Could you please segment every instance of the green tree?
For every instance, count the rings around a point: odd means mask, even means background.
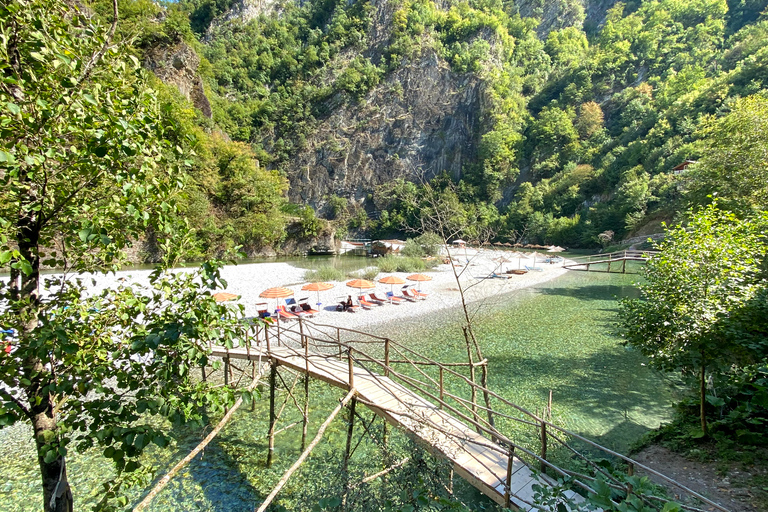
[[[698,203],[706,202],[709,195],[717,197],[721,206],[737,211],[768,208],[768,98],[757,95],[736,100],[731,112],[720,118],[711,117],[704,123],[700,133],[702,140],[699,152],[701,156],[699,161],[685,177],[689,198]]]
[[[147,415],[160,415],[178,423],[188,420],[206,421],[203,405],[217,412],[216,400],[231,401],[231,391],[216,392],[190,379],[190,369],[206,363],[208,342],[232,344],[232,311],[215,304],[206,289],[220,283],[216,265],[206,265],[201,275],[153,273],[149,287],[124,285],[89,298],[79,281],[66,274],[115,270],[124,259],[124,249],[150,229],[168,242],[175,229],[173,197],[183,184],[180,164],[185,156],[162,142],[163,128],[154,92],[147,87],[137,59],[127,59],[122,49],[112,43],[117,17],[108,31],[68,3],[45,0],[19,0],[0,6],[0,218],[0,265],[10,267],[10,279],[0,287],[0,325],[13,328],[18,336],[0,362],[0,426],[26,421],[32,425],[42,481],[44,511],[73,511],[73,497],[67,480],[66,457],[69,451],[101,446],[104,456],[113,460],[121,478],[107,484],[101,504],[127,504],[119,495],[121,482],[135,481],[139,455],[149,443],[165,445],[169,436],[142,419]],[[42,280],[41,264],[65,269],[64,277]]]
[[[687,226],[680,225],[667,231],[665,239],[656,247],[662,252],[648,261],[644,271],[646,283],[640,285],[641,299],[623,299],[620,305],[620,328],[628,344],[637,348],[650,358],[650,363],[656,368],[667,371],[681,371],[684,376],[697,376],[702,433],[707,434],[706,397],[707,375],[721,375],[737,364],[748,364],[765,357],[765,346],[751,342],[752,336],[744,335],[751,323],[730,320],[749,317],[745,309],[758,307],[754,299],[766,287],[761,269],[768,249],[764,236],[768,218],[765,214],[753,219],[742,220],[711,205],[694,214]]]

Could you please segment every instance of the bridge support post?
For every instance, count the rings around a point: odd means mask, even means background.
[[[508,461],[506,477],[505,482],[505,487],[504,498],[505,502],[504,507],[510,509],[512,504],[511,501],[511,481],[513,472],[514,456],[514,446],[511,446],[508,456]]]
[[[542,420],[541,423],[541,459],[542,459],[540,467],[542,473],[546,474],[546,469],[547,465],[545,463],[547,455],[547,433],[546,422]]]
[[[626,273],[626,257],[622,262],[622,272],[623,274]]]
[[[301,445],[303,451],[305,446],[307,434],[308,426],[309,402],[309,354],[308,339],[303,334],[303,327],[302,329],[302,342],[304,349],[305,369],[304,382],[303,380],[305,400],[303,408],[302,429],[302,438]],[[300,323],[300,328],[303,326]]]
[[[273,360],[274,361],[270,361],[270,371],[269,384],[270,388],[269,407],[269,422],[268,445],[268,451],[266,465],[267,468],[271,467],[274,451],[275,427],[276,423],[275,406],[276,385],[277,371],[277,362]]]
[[[349,417],[347,433],[346,446],[343,462],[344,494],[343,498],[344,508],[346,510],[346,504],[348,495],[350,488],[350,483],[348,467],[351,454],[353,434],[356,404],[357,400],[354,396],[349,403]]]

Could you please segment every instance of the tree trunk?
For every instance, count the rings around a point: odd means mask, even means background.
[[[54,397],[46,390],[52,379],[51,368],[47,368],[38,350],[37,355],[32,351],[24,361],[22,372],[29,383],[25,389],[30,408],[30,419],[32,423],[42,481],[45,512],[73,512],[73,499],[66,472],[66,461],[59,452],[51,462],[45,462],[45,453],[50,449],[58,450],[59,438],[54,410]],[[29,263],[31,268],[27,274],[20,272],[20,285],[14,298],[18,300],[15,313],[19,319],[19,342],[32,346],[39,319],[40,303],[39,297],[40,269],[39,244],[41,227],[39,218],[34,210],[23,208],[17,224],[18,232],[17,241],[21,258]],[[30,193],[29,201],[34,201],[35,193]]]
[[[700,377],[700,418],[702,430],[705,436],[708,434],[708,429],[706,417],[706,409],[705,405],[706,401],[706,377],[705,366],[702,360],[701,372]]]

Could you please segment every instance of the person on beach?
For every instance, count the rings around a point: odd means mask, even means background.
[[[347,300],[344,304],[344,309],[345,311],[353,307],[353,303],[351,295],[349,295]]]

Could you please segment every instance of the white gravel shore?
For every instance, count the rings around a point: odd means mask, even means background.
[[[320,308],[315,305],[318,301],[318,292],[301,291],[301,287],[307,283],[304,277],[306,270],[286,263],[233,264],[222,268],[222,277],[229,283],[225,291],[241,296],[237,302],[244,305],[247,316],[256,316],[258,303],[267,303],[270,310],[274,311],[277,299],[262,299],[258,295],[268,288],[280,286],[293,290],[295,299],[307,297],[310,304],[320,311],[314,320],[321,323],[342,327],[365,330],[370,329],[377,324],[393,322],[404,318],[427,315],[438,310],[460,306],[461,299],[457,283],[450,265],[444,264],[424,273],[432,277],[431,281],[420,283],[405,282],[420,287],[429,297],[425,300],[380,306],[367,310],[359,309],[355,312],[336,312],[336,304],[351,294],[356,304],[358,295],[373,291],[382,298],[391,289],[390,285],[377,283],[376,289],[360,291],[347,287],[345,281],[333,282],[335,288],[319,293]],[[536,265],[542,271],[530,271],[524,275],[513,275],[508,279],[491,277],[494,271],[499,272],[499,261],[493,261],[510,254],[504,251],[467,249],[466,254],[463,249],[454,253],[454,257],[459,258],[465,266],[457,267],[467,302],[503,300],[504,294],[550,280],[567,272],[562,267],[562,263],[552,264],[537,260]],[[146,284],[150,270],[128,270],[105,276],[96,276],[96,286],[89,286],[93,292],[116,285],[119,280],[125,279]],[[532,266],[533,259],[519,261],[516,257],[511,262],[503,264],[503,270],[518,268],[518,264]],[[412,273],[380,273],[377,280],[387,275],[394,275],[404,279]],[[404,285],[394,285],[394,290],[397,295]]]

